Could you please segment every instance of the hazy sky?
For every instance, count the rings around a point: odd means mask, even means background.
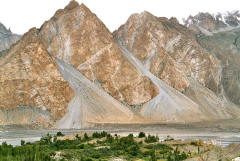
[[[178,18],[179,20],[191,14],[194,15],[200,12],[207,12],[214,13],[235,10],[240,10],[240,0],[76,0],[80,3],[83,3],[102,20],[111,31],[113,31],[126,21],[132,13],[139,13],[145,10],[150,12],[156,16],[161,17],[171,17],[173,16]],[[0,22],[1,22],[8,27],[10,27],[13,32],[21,34],[27,32],[30,28],[35,27],[40,27],[44,21],[52,17],[56,10],[62,8],[68,4],[70,0],[0,0]]]

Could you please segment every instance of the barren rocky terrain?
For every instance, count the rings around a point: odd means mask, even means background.
[[[238,79],[225,80],[232,68],[238,70],[239,39],[238,41],[239,13],[235,12],[217,16],[206,13],[201,13],[195,16],[191,16],[185,21],[185,25],[180,24],[176,18],[157,17],[148,12],[137,13],[130,16],[127,22],[111,33],[101,20],[84,5],[72,0],[64,9],[60,9],[38,29],[33,28],[23,35],[21,39],[5,51],[0,58],[0,126],[16,126],[51,129],[72,129],[93,128],[97,126],[112,127],[125,127],[131,130],[138,126],[153,128],[159,124],[159,129],[173,127],[186,129],[191,128],[205,130],[212,129],[233,132],[238,129],[238,121],[240,117]],[[12,33],[3,28],[7,33]]]

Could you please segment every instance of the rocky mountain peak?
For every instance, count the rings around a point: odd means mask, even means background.
[[[79,5],[79,3],[77,1],[73,0],[71,0],[67,6],[63,9],[61,9],[57,10],[52,18],[53,19],[55,19],[61,17],[62,15],[66,15],[72,12],[76,12],[73,10],[77,10],[79,11],[85,15],[93,15],[93,14],[88,7],[84,4],[83,3]]]
[[[149,12],[148,11],[144,11],[140,13],[135,13],[130,16],[127,21],[127,22],[131,23],[135,22],[133,23],[141,23],[154,19],[156,19],[156,17]]]
[[[63,9],[67,10],[71,10],[79,6],[79,3],[77,1],[73,0],[71,0],[68,5]]]
[[[207,109],[214,109],[218,111],[223,108],[227,108],[224,104],[215,94],[218,90],[218,85],[220,82],[219,77],[219,62],[216,57],[206,52],[197,42],[195,34],[186,27],[178,23],[178,21],[174,18],[169,19],[164,17],[157,17],[147,12],[142,12],[144,13],[131,15],[126,23],[121,26],[118,30],[113,33],[115,39],[120,42],[120,46],[124,46],[129,51],[127,55],[134,55],[137,60],[144,66],[144,69],[150,72],[157,78],[165,82],[170,86],[183,93],[194,101],[199,103],[201,111],[204,113],[208,110],[207,115],[213,115],[211,118],[218,117],[215,112],[211,112]],[[162,106],[162,102],[158,102],[157,99],[160,100],[159,95],[158,95],[156,100],[153,99],[147,103],[146,108],[141,109],[144,116],[149,116],[153,119],[159,120],[159,115],[165,112],[165,110],[161,111]],[[212,18],[208,14],[199,14],[200,17]],[[159,88],[160,94],[165,92],[162,88]],[[216,109],[216,104],[220,103],[224,106],[218,106]],[[177,106],[170,107],[170,104],[167,111],[171,108],[175,108]],[[199,101],[201,98],[201,104]]]
[[[58,128],[80,128],[94,124],[111,123],[136,123],[189,122],[205,120],[225,119],[240,111],[225,107],[229,104],[219,99],[214,93],[220,81],[218,60],[201,48],[196,39],[195,34],[186,27],[182,25],[174,18],[157,17],[146,11],[139,14],[133,14],[124,25],[112,34],[100,19],[83,4],[79,5],[76,1],[72,0],[65,8],[57,11],[53,17],[44,23],[40,29],[33,28],[27,33],[0,58],[0,108],[0,126],[13,123],[28,124],[36,123],[43,124],[53,124]],[[210,23],[213,19],[208,15],[200,14],[198,18],[206,16]],[[19,118],[23,113],[25,117]]]
[[[122,52],[113,38],[111,33],[100,19],[94,14],[83,4],[76,7],[66,7],[69,8],[73,8],[72,10],[64,9],[58,13],[41,27],[40,34],[43,42],[51,55],[71,64],[90,80],[96,82],[115,98],[125,102],[130,105],[135,105],[140,104],[149,100],[155,96],[157,92],[155,89],[154,84],[147,78],[136,72],[136,69],[125,60],[124,59],[121,54]],[[71,1],[69,6],[73,6],[78,5]]]
[[[16,41],[20,39],[21,36],[16,34],[13,34],[10,29],[7,29],[1,22],[0,25],[0,57],[2,52],[3,53],[6,50],[10,48],[10,46],[16,42]]]
[[[218,18],[223,21],[230,26],[235,27],[239,26],[240,24],[240,11],[236,10],[237,11],[228,12],[222,13],[224,14],[218,13],[216,16],[216,18]]]
[[[185,26],[195,31],[196,32],[201,32],[207,35],[211,35],[218,32],[230,30],[234,28],[240,27],[240,12],[238,11],[233,11],[231,12],[219,13],[215,14],[205,13],[201,12],[194,16],[190,16],[185,20],[184,21]]]
[[[171,22],[175,24],[179,24],[179,22],[177,18],[176,17],[172,17],[168,20]]]
[[[195,38],[195,35],[189,30],[178,22],[175,18],[168,19],[164,17],[157,17],[147,12],[144,12],[140,14],[135,14],[130,17],[125,24],[121,26],[118,30],[114,32],[114,37],[122,42],[149,70],[160,78],[164,80],[174,87],[180,91],[184,91],[188,87],[189,83],[187,79],[186,75],[194,75],[195,79],[199,79],[203,84],[206,84],[206,81],[210,74],[204,68],[211,65],[217,63],[213,60],[210,60],[210,56],[203,51],[198,44]],[[195,74],[195,68],[201,67],[201,73]],[[199,60],[203,60],[206,64],[199,65]],[[154,61],[159,57],[158,63]],[[183,81],[173,81],[175,79],[181,80]],[[161,64],[161,60],[165,59]]]
[[[7,30],[7,29],[1,22],[0,24],[0,34],[2,35],[4,33],[9,33],[10,31],[11,30]]]

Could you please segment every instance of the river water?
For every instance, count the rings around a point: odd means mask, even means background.
[[[189,139],[200,139],[207,143],[222,146],[224,147],[232,143],[240,143],[240,133],[236,133],[230,132],[232,133],[216,132],[197,132],[185,130],[182,131],[169,129],[167,131],[166,129],[162,130],[155,129],[155,130],[144,129],[140,130],[122,129],[115,130],[109,129],[105,129],[106,132],[123,136],[125,136],[131,133],[135,135],[136,135],[140,132],[138,131],[143,131],[147,134],[156,135],[161,139],[159,140],[163,140],[169,135],[175,139],[182,139],[180,140]],[[74,130],[76,129],[68,130],[34,130],[10,129],[6,129],[8,130],[4,130],[0,131],[0,143],[1,145],[4,141],[11,145],[16,146],[20,145],[21,140],[24,140],[26,142],[32,142],[39,141],[41,137],[47,135],[48,133],[52,135],[56,134],[59,131],[66,135],[74,134],[79,133],[91,133],[95,131],[104,131],[99,129],[92,130],[88,129],[82,130]]]

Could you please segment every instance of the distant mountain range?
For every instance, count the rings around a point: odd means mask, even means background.
[[[180,24],[176,18],[169,19],[162,17],[157,17],[146,11],[139,14],[134,14],[117,30],[111,33],[99,18],[94,14],[83,4],[79,4],[73,0],[63,9],[58,10],[52,18],[44,23],[40,29],[33,28],[28,32],[4,54],[0,58],[0,125],[31,125],[39,127],[64,128],[79,128],[88,127],[100,124],[126,124],[167,123],[185,123],[240,118],[240,104],[239,79],[235,77],[238,70],[240,40],[239,17],[238,11],[222,15],[211,15],[207,13],[200,13],[195,16],[191,16],[185,21],[185,25]]]
[[[16,41],[20,39],[21,36],[16,34],[13,34],[9,28],[9,30],[7,29],[6,28],[1,22],[0,25],[0,53],[2,53],[9,48],[10,48],[10,46],[16,42]]]
[[[240,11],[232,11],[230,12],[220,13],[214,14],[204,13],[200,13],[194,16],[190,16],[185,20],[184,21],[185,26],[195,31],[200,31],[205,34],[207,35],[211,35],[214,33],[222,32],[225,31],[229,31],[235,28],[239,28],[240,26]]]

